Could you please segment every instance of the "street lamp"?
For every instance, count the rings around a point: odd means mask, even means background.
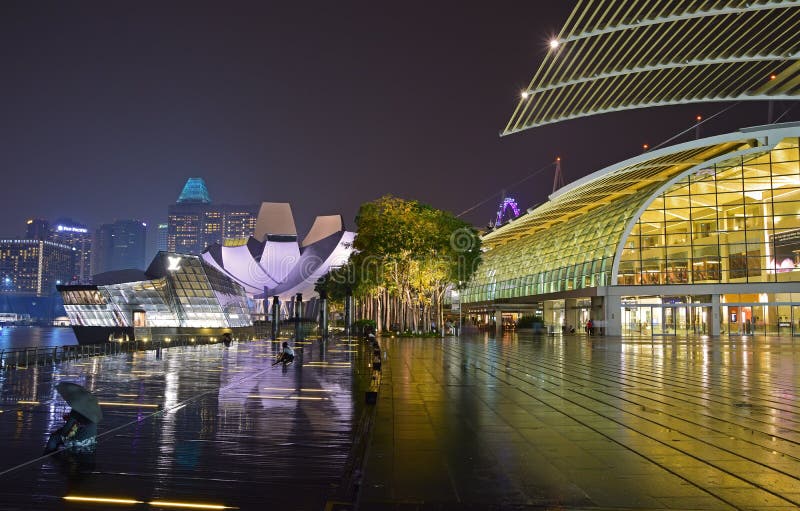
[[[459,304],[458,311],[459,309],[458,327],[458,331],[457,335],[460,339],[460,335],[462,327],[462,301],[460,295],[460,293],[463,282],[459,280],[458,290],[458,298]]]

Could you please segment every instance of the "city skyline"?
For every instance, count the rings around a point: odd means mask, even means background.
[[[117,218],[140,218],[151,226],[165,220],[166,209],[189,177],[204,177],[217,203],[290,202],[298,206],[298,229],[308,230],[315,214],[341,213],[349,229],[360,204],[390,193],[454,212],[481,228],[494,216],[503,188],[524,208],[543,202],[553,185],[551,162],[560,155],[567,183],[640,151],[643,143],[654,145],[691,126],[696,114],[708,117],[730,105],[667,107],[576,120],[501,139],[497,134],[507,121],[536,64],[544,58],[549,37],[558,32],[574,2],[508,2],[492,10],[464,4],[405,4],[391,11],[366,3],[306,6],[192,4],[191,10],[181,5],[140,5],[135,12],[120,5],[87,2],[77,5],[6,3],[0,8],[0,39],[16,52],[2,56],[6,76],[0,87],[5,120],[0,126],[0,167],[22,177],[0,190],[0,234],[17,237],[26,218],[69,216],[94,227]],[[766,103],[742,104],[702,127],[701,136],[767,122]],[[788,106],[777,103],[776,117]],[[795,120],[794,110],[782,120]],[[31,194],[31,182],[40,184]]]

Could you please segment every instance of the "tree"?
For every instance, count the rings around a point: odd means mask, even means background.
[[[447,212],[416,202],[388,196],[361,205],[356,220],[358,231],[354,244],[354,252],[347,265],[333,271],[318,283],[334,298],[345,287],[353,292],[361,317],[373,319],[380,331],[398,324],[404,330],[422,330],[421,326],[434,320],[441,330],[443,319],[443,299],[448,286],[466,283],[472,276],[480,261],[480,240],[475,229]]]

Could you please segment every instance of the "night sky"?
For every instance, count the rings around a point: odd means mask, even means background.
[[[309,227],[315,215],[341,213],[350,229],[359,204],[389,193],[459,213],[492,196],[463,218],[479,227],[491,220],[504,187],[525,207],[544,201],[552,188],[551,170],[515,186],[510,186],[560,155],[567,182],[641,152],[642,143],[656,144],[691,125],[696,114],[708,116],[729,105],[725,103],[686,107],[665,107],[621,114],[608,114],[534,129],[500,139],[499,134],[546,51],[547,39],[558,32],[575,3],[566,1],[430,2],[375,2],[356,2],[0,2],[0,237],[22,236],[27,217],[71,217],[93,227],[116,218],[140,218],[150,224],[166,220],[167,205],[175,201],[187,177],[203,176],[215,203],[291,202],[301,234]],[[766,103],[743,104],[703,127],[703,136],[767,122]],[[782,120],[798,120],[797,108]],[[777,114],[791,105],[777,104]]]

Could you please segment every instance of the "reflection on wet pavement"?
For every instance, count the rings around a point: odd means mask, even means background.
[[[4,450],[0,462],[0,486],[3,496],[1,509],[104,509],[113,503],[81,500],[88,498],[121,500],[113,506],[145,506],[156,509],[173,507],[168,503],[209,504],[246,509],[321,509],[329,496],[336,493],[350,452],[354,423],[361,410],[361,402],[353,396],[353,372],[351,366],[357,354],[340,351],[350,345],[315,341],[298,347],[298,361],[287,367],[270,365],[280,345],[265,340],[249,343],[236,343],[229,348],[213,345],[165,350],[159,359],[153,351],[86,359],[76,362],[0,373],[0,433]],[[54,390],[58,381],[75,381],[96,394],[104,410],[96,453],[81,455],[63,453],[39,458],[50,431],[61,425],[61,416],[69,409]]]
[[[619,339],[508,334],[500,340],[478,335],[459,340],[391,339],[382,341],[386,356],[372,439],[359,501],[361,510],[395,509],[395,503],[404,503],[412,509],[436,509],[436,503],[448,503],[468,509],[563,509],[798,509],[800,505],[800,410],[796,394],[800,377],[800,338],[662,339]]]
[[[413,509],[799,509],[800,496],[800,410],[796,394],[800,376],[800,338],[674,339],[616,339],[512,334],[498,340],[478,335],[459,339],[383,339],[383,370],[358,503],[358,510]],[[151,352],[92,358],[68,364],[0,372],[0,429],[4,450],[0,463],[1,509],[175,509],[174,504],[204,504],[245,509],[325,509],[326,500],[338,492],[349,466],[352,441],[360,430],[364,396],[357,389],[353,344],[312,342],[298,346],[298,361],[287,368],[270,365],[278,343],[256,342],[165,350],[161,359]],[[56,382],[67,380],[85,385],[101,400],[105,416],[97,451],[89,455],[60,454],[40,459],[43,444],[67,408],[54,391]],[[63,499],[118,499],[98,502]]]

